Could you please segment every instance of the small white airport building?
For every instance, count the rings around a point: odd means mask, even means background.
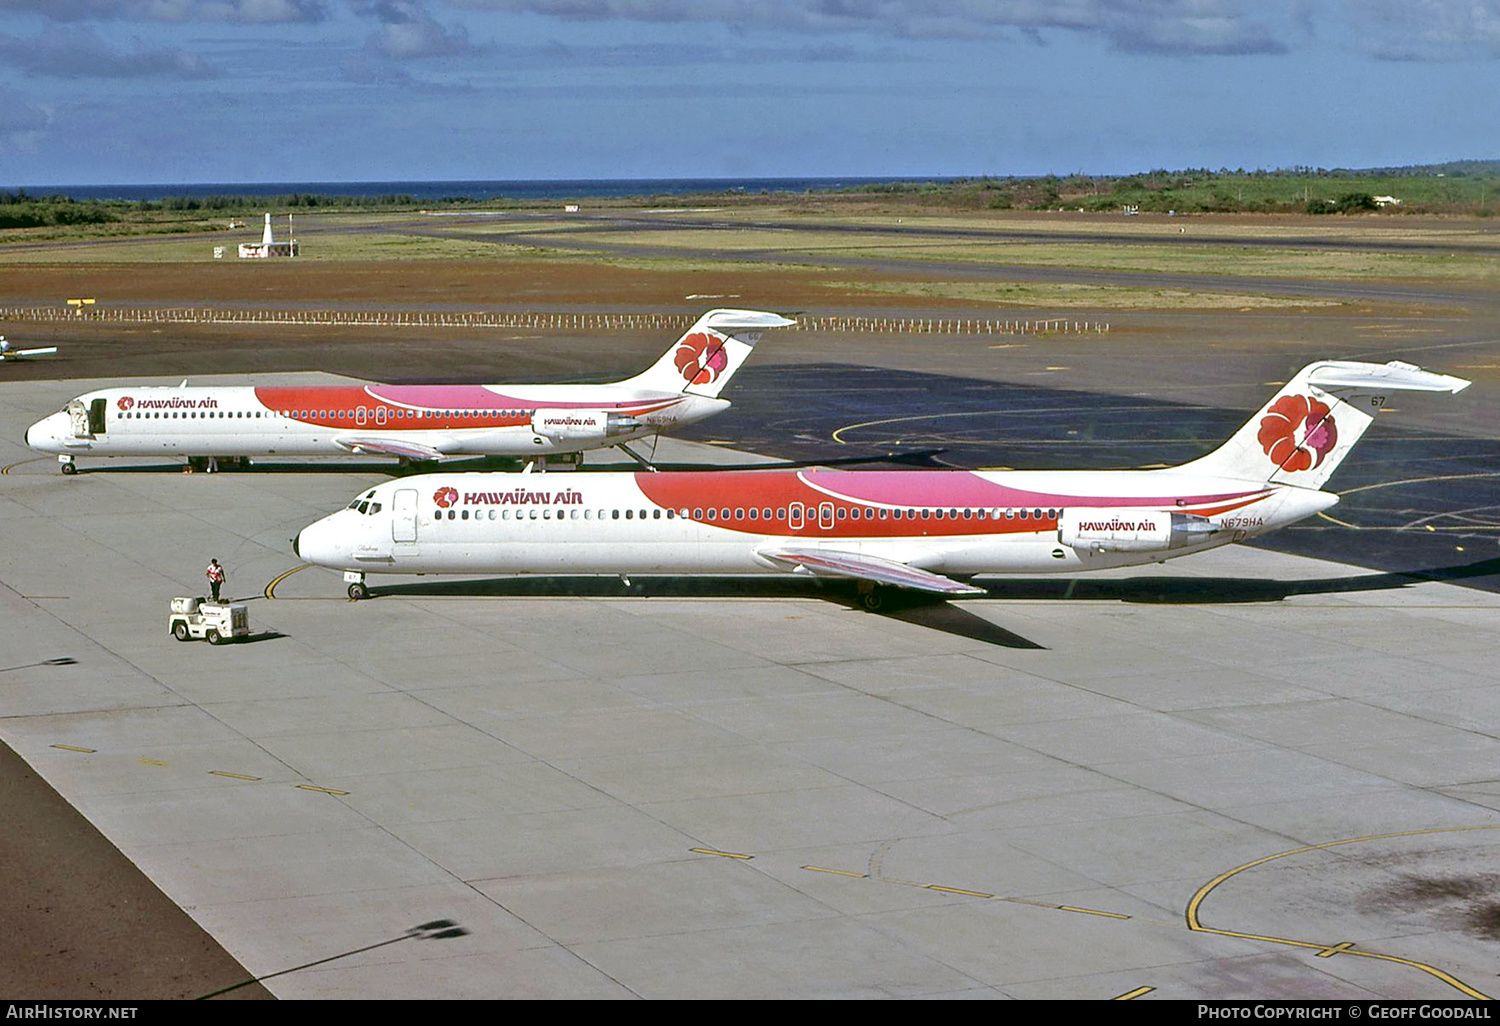
[[[244,258],[296,257],[299,251],[296,239],[290,237],[291,229],[289,214],[289,239],[284,242],[276,242],[273,238],[270,212],[265,214],[264,229],[262,239],[259,243],[241,243],[238,248],[238,256]]]

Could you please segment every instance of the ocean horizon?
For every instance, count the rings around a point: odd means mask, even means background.
[[[950,182],[964,180],[964,176],[852,176],[844,177],[663,178],[655,179],[463,180],[431,181],[117,184],[95,185],[27,185],[18,187],[33,196],[65,195],[75,200],[159,201],[170,198],[203,198],[213,196],[271,197],[305,195],[369,198],[398,195],[420,200],[552,200],[690,195],[698,193],[789,193],[824,191],[908,182]]]

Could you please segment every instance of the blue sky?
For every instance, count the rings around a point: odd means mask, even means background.
[[[0,0],[0,187],[112,183],[784,176],[920,176],[1130,172],[1161,167],[1361,167],[1500,157],[1500,0],[239,0]]]

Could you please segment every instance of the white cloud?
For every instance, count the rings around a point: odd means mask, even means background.
[[[1341,0],[1348,30],[1361,50],[1380,59],[1425,61],[1500,57],[1500,0]]]
[[[136,40],[134,49],[114,50],[87,28],[52,28],[44,31],[35,39],[26,39],[0,32],[0,60],[34,76],[68,79],[141,79],[158,78],[184,80],[212,78],[216,73],[204,60],[188,51],[151,48]]]
[[[394,60],[404,60],[465,55],[477,52],[477,48],[470,44],[466,30],[462,25],[446,26],[438,23],[417,0],[360,0],[356,7],[357,12],[379,20],[380,27],[371,39],[371,45],[379,53]]]

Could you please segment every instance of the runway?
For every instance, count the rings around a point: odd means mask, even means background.
[[[337,573],[299,568],[286,539],[384,475],[373,465],[208,475],[145,468],[62,475],[19,444],[25,426],[91,386],[88,381],[0,383],[1,616],[0,737],[277,998],[875,998],[880,997],[1438,999],[1495,996],[1496,866],[1500,850],[1500,691],[1491,682],[1500,595],[1480,584],[1497,549],[1482,507],[1491,443],[1464,411],[1401,412],[1345,464],[1376,477],[1416,460],[1424,508],[1391,537],[1442,537],[1445,555],[1399,549],[1382,570],[1309,557],[1363,550],[1364,534],[1333,525],[1284,552],[1238,546],[1140,571],[996,583],[991,597],[877,617],[803,582],[686,581],[392,579],[367,603],[347,602]],[[1079,458],[1166,459],[1243,417],[1265,375],[1223,372],[1181,408],[1163,448],[1137,430],[1162,418],[1164,396],[1120,399],[1132,380],[1105,367],[987,393],[998,374],[954,374],[974,353],[952,350],[879,380],[919,398],[942,386],[955,422],[858,427],[912,411],[842,400],[883,356],[848,362],[832,343],[735,385],[736,410],[663,454],[683,462],[734,459],[717,441],[729,435],[748,451],[789,427],[764,411],[789,407],[770,379],[819,388],[831,406],[801,408],[805,453],[941,441],[949,453],[1016,465],[1016,439],[993,412],[1007,402],[1068,411],[1023,422],[1028,436],[1083,429]],[[217,648],[176,642],[165,632],[168,599],[200,591],[210,555],[229,568],[228,591],[251,606],[252,643]],[[1421,530],[1427,516],[1471,516],[1462,533]],[[1013,377],[1062,359],[1052,351],[1006,364]],[[1427,464],[1464,443],[1465,470]],[[1400,512],[1352,500],[1332,512]],[[1470,565],[1469,577],[1409,573]]]

